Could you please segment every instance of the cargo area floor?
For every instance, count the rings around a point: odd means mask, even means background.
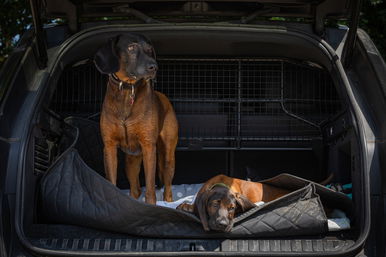
[[[345,250],[354,244],[355,239],[351,230],[347,232],[331,233],[327,236],[323,237],[298,237],[284,238],[234,239],[165,239],[133,237],[124,234],[107,232],[75,226],[68,225],[46,224],[33,224],[28,232],[28,236],[30,240],[35,246],[53,250],[86,251],[129,252],[169,252],[190,251],[231,252],[236,251],[271,252],[327,252],[337,252]]]

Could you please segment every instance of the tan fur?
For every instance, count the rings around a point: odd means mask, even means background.
[[[229,177],[225,175],[217,175],[207,181],[197,194],[199,194],[205,191],[213,185],[217,183],[223,183],[229,186],[232,191],[236,193],[239,193],[243,195],[248,198],[251,202],[255,203],[261,201],[268,202],[276,199],[290,192],[284,189],[264,184],[257,182],[253,182]]]
[[[197,194],[196,199],[198,199],[200,195],[209,190],[214,184],[222,183],[228,186],[233,193],[242,195],[248,199],[252,203],[261,202],[259,201],[269,202],[274,200],[289,193],[290,191],[280,188],[272,186],[257,182],[253,182],[230,177],[223,175],[218,175],[206,181]],[[194,212],[194,205],[184,203],[176,208],[189,212]]]
[[[149,82],[142,80],[141,84],[135,89],[135,100],[133,105],[130,104],[130,98],[131,90],[127,89],[121,90],[116,85],[109,82],[101,114],[100,124],[103,142],[104,142],[104,153],[106,176],[109,181],[115,185],[117,178],[117,148],[127,149],[131,152],[138,152],[140,155],[126,155],[126,174],[130,184],[130,188],[131,196],[138,198],[140,194],[139,174],[142,160],[144,165],[145,178],[146,182],[146,202],[152,204],[156,204],[155,187],[155,178],[157,162],[160,180],[165,184],[164,197],[164,201],[172,201],[172,196],[171,185],[174,174],[175,166],[175,150],[178,139],[178,129],[177,120],[171,104],[167,97],[161,93],[153,90]],[[133,82],[133,79],[127,78],[121,70],[115,74],[123,81]]]

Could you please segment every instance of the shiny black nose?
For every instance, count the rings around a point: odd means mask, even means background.
[[[158,67],[157,64],[153,63],[151,65],[150,63],[147,67],[147,71],[152,72],[153,72],[157,71]]]

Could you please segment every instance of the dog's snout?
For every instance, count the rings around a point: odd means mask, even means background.
[[[156,63],[152,63],[147,66],[147,69],[149,72],[153,72],[157,71],[158,67]]]
[[[220,227],[224,227],[228,226],[228,221],[224,218],[217,220],[217,225],[222,226]]]

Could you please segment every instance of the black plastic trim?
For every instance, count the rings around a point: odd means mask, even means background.
[[[32,13],[34,28],[36,39],[37,44],[36,45],[37,57],[38,61],[38,65],[40,69],[43,69],[47,67],[47,59],[48,61],[47,50],[44,35],[42,23],[39,11],[39,7],[40,1],[38,0],[30,0],[30,4]]]

